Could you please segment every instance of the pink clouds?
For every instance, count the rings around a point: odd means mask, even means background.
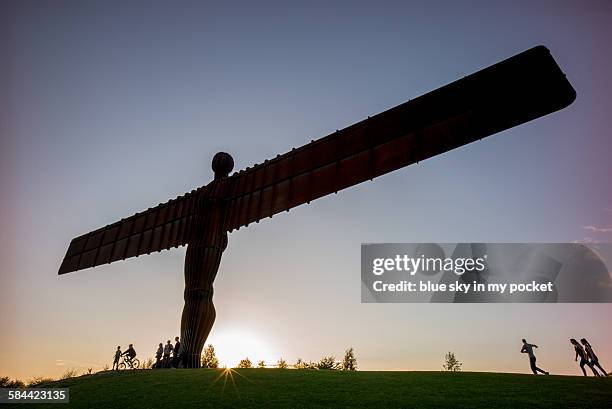
[[[612,227],[605,227],[607,228],[598,227],[591,225],[587,225],[585,226],[581,226],[581,228],[587,230],[591,231],[595,233],[608,233],[612,232]]]

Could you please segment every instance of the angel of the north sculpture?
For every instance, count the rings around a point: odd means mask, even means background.
[[[316,199],[448,151],[564,108],[574,101],[576,93],[546,47],[537,46],[466,77],[274,158],[232,174],[233,160],[229,153],[218,152],[211,161],[215,179],[208,184],[167,202],[73,239],[59,269],[59,275],[187,244],[184,268],[185,284],[181,331],[185,367],[199,367],[201,351],[214,322],[213,285],[223,252],[227,245],[229,232]]]

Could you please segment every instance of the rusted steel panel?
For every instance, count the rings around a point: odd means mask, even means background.
[[[79,261],[78,269],[83,269],[91,267],[93,267],[95,263],[95,259],[97,254],[97,250],[95,249],[93,250],[85,251],[84,254],[83,252]]]
[[[124,238],[117,241],[113,250],[110,261],[112,262],[124,259],[124,255],[126,251],[127,246],[128,238]]]
[[[138,255],[138,248],[139,242],[142,236],[142,234],[137,234],[129,237],[127,246],[126,250],[124,254],[124,259],[126,258],[130,258]]]
[[[273,214],[272,207],[274,191],[274,185],[266,188],[261,191],[260,201],[259,218],[262,219],[270,216]]]
[[[161,242],[163,233],[163,229],[161,226],[154,229],[152,234],[152,238],[151,245],[149,251],[149,252],[160,251],[161,249]]]
[[[100,249],[97,256],[95,265],[99,265],[109,263],[112,254],[113,246],[114,248],[113,243],[103,245]]]

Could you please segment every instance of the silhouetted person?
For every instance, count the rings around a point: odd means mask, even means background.
[[[155,368],[160,368],[161,366],[163,351],[163,344],[161,343],[160,342],[157,350],[156,353],[156,361]]]
[[[173,351],[173,347],[170,340],[168,340],[166,345],[164,346],[163,357],[163,367],[165,368],[169,367],[171,354]]]
[[[176,342],[174,346],[173,353],[173,363],[172,363],[175,368],[178,368],[179,364],[181,360],[181,352],[180,347],[181,349],[181,344],[178,336],[174,338]]]
[[[119,361],[122,354],[120,348],[122,347],[118,346],[114,356],[114,359],[112,369],[114,370],[118,370],[119,365]]]
[[[593,366],[587,358],[587,354],[581,345],[574,339],[570,339],[570,342],[574,347],[576,355],[575,356],[575,361],[577,361],[580,356],[580,362],[579,364],[584,376],[587,376],[586,370],[584,368],[585,365],[589,366],[595,376],[600,376]]]
[[[608,374],[604,369],[599,363],[598,358],[594,352],[591,345],[590,344],[585,338],[581,338],[581,342],[584,346],[587,357],[590,361],[591,365],[594,367],[598,367],[604,375],[604,376],[608,376]]]
[[[529,357],[530,365],[532,371],[534,375],[537,375],[537,372],[540,372],[546,375],[550,373],[541,369],[536,366],[536,358],[532,348],[538,348],[538,346],[534,344],[530,344],[524,339],[522,339],[523,345],[520,352],[523,353],[527,353]]]
[[[130,361],[135,358],[137,354],[136,353],[135,349],[133,348],[133,344],[129,344],[129,346],[127,350],[121,354],[127,356],[129,361]]]

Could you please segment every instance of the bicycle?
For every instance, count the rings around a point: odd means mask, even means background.
[[[124,370],[128,368],[133,369],[138,369],[140,365],[140,361],[136,358],[131,358],[128,356],[122,356],[122,360],[119,364],[119,370]]]

